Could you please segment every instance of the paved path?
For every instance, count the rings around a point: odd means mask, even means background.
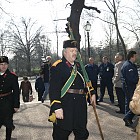
[[[52,132],[52,125],[51,123],[47,121],[49,113],[49,102],[45,100],[45,103],[38,102],[26,103],[21,104],[21,108],[20,108],[19,112],[14,115],[14,121],[16,128],[13,132],[12,137],[14,138],[11,140],[52,140],[51,134]],[[122,121],[123,115],[115,114],[114,112],[115,106],[110,105],[106,103],[103,103],[99,106],[97,106],[97,110],[104,137],[105,140],[135,140],[136,134],[129,128],[124,126],[124,122]],[[101,140],[98,129],[94,114],[91,106],[89,106],[88,109],[88,129],[90,133],[90,136],[88,140]],[[1,127],[3,128],[0,131],[0,140],[4,140],[5,131],[5,127]],[[70,140],[73,140],[73,136],[72,134]]]
[[[46,101],[42,104],[41,102],[37,102],[37,97],[35,91],[34,94],[35,99],[30,103],[25,103],[21,102],[21,107],[18,113],[14,114],[14,121],[16,128],[13,132],[12,135],[12,140],[52,140],[51,134],[52,132],[52,123],[48,122],[49,108],[49,101]],[[136,138],[136,133],[133,132],[131,128],[125,127],[122,119],[124,115],[118,114],[116,114],[115,111],[118,108],[114,105],[110,105],[109,103],[107,98],[105,103],[101,103],[97,106],[97,110],[100,122],[104,137],[105,140],[135,140]],[[88,106],[88,129],[90,133],[89,139],[87,140],[101,140],[101,139],[97,125],[92,107],[93,106]],[[2,127],[2,129],[0,129],[0,140],[4,140],[5,134],[5,127]],[[74,140],[73,135],[72,133],[69,139],[70,140]]]

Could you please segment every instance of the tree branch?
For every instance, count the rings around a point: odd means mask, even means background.
[[[99,13],[101,13],[101,11],[96,8],[98,7],[86,6],[84,5],[83,9],[84,8],[90,10],[90,9],[94,10]]]

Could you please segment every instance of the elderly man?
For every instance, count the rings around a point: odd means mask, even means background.
[[[75,136],[75,140],[87,140],[88,138],[89,133],[87,129],[87,108],[86,95],[84,90],[85,88],[85,83],[80,65],[75,61],[77,54],[77,42],[73,40],[65,40],[63,46],[63,57],[62,59],[57,61],[53,64],[51,69],[50,84],[50,91],[49,89],[51,104],[51,109],[50,116],[52,115],[51,114],[55,113],[56,119],[53,125],[53,140],[68,140],[69,135],[73,132]],[[93,92],[92,99],[91,99],[96,105],[96,101],[94,93]]]
[[[114,70],[114,85],[118,101],[119,110],[116,111],[116,113],[123,114],[125,114],[125,95],[122,88],[121,75],[121,68],[124,62],[124,57],[122,53],[117,53],[115,57],[116,58],[116,62]]]
[[[18,111],[19,105],[20,107],[19,96],[20,94],[18,82],[18,77],[13,73],[9,71],[8,67],[9,61],[8,62],[8,57],[4,56],[0,56],[0,128],[3,124],[6,128],[6,140],[11,140],[11,138],[12,130],[14,129],[13,120],[13,113]]]
[[[85,68],[89,78],[91,81],[93,87],[96,92],[96,104],[99,104],[97,102],[98,98],[97,89],[97,83],[99,70],[98,65],[97,66],[94,62],[94,58],[92,57],[90,57],[89,60],[89,64],[85,65]],[[90,101],[88,96],[88,99],[87,99],[90,106]]]

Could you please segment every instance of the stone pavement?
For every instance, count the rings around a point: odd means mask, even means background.
[[[12,134],[12,140],[52,140],[52,135],[51,137],[52,131],[52,123],[48,122],[49,108],[50,108],[49,104],[49,100],[47,100],[42,104],[43,103],[37,101],[37,95],[35,91],[34,90],[34,95],[35,99],[32,102],[26,103],[21,102],[21,106],[19,112],[14,114],[14,123],[16,127]],[[105,102],[99,103],[101,104],[97,106],[97,111],[99,119],[103,133],[104,137],[104,140],[135,140],[136,138],[136,133],[131,130],[133,129],[124,126],[124,123],[122,119],[124,115],[120,114],[116,114],[115,111],[117,108],[116,106],[109,104],[109,103],[108,99],[105,99]],[[88,106],[88,128],[90,135],[88,139],[89,140],[101,140],[101,139],[97,125],[92,107],[93,106]],[[5,128],[3,125],[0,131],[0,140],[4,140],[5,134]],[[72,133],[69,139],[70,140],[74,140],[73,134]]]

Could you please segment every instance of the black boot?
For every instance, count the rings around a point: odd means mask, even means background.
[[[6,140],[11,140],[12,128],[7,128],[6,126]]]

